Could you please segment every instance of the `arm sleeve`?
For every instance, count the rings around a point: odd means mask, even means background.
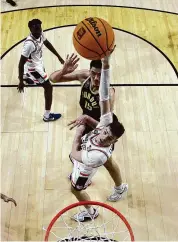
[[[97,150],[85,151],[87,150],[82,150],[82,162],[86,165],[90,167],[95,168],[101,166],[106,162],[108,158],[102,151]]]
[[[35,51],[35,46],[33,42],[34,41],[28,40],[26,41],[25,41],[22,51],[22,53],[21,53],[24,57],[29,58],[30,54],[34,51]]]
[[[101,127],[106,126],[113,122],[113,115],[110,111],[109,113],[105,114],[100,117],[100,121],[97,126],[96,128],[97,128]]]
[[[109,71],[111,70],[107,69],[103,69],[102,67],[101,74],[101,79],[99,89],[99,93],[100,101],[105,101],[109,100],[109,94],[110,78],[110,73]]]

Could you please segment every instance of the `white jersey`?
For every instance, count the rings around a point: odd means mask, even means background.
[[[28,69],[29,71],[33,71],[39,68],[43,68],[42,51],[43,44],[46,39],[44,36],[43,32],[41,36],[41,37],[37,39],[36,39],[30,34],[26,39],[24,42],[23,49],[21,54],[29,59],[27,61]]]
[[[82,162],[86,165],[90,167],[95,168],[103,165],[110,157],[112,153],[113,149],[113,144],[112,144],[108,147],[99,146],[95,141],[96,136],[101,132],[102,127],[98,128],[97,128],[82,137],[82,142],[81,146],[82,154]]]

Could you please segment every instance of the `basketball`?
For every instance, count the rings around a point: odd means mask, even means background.
[[[108,55],[110,50],[114,47],[115,39],[114,31],[113,30],[109,23],[104,20],[100,18],[94,17],[90,17],[85,19],[78,24],[74,30],[73,35],[73,44],[78,54],[87,59],[91,60],[95,60],[103,58],[103,57]]]

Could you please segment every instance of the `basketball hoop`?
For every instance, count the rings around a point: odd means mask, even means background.
[[[100,202],[90,201],[83,201],[85,202],[80,202],[72,204],[61,210],[52,220],[46,230],[45,241],[56,241],[60,242],[79,241],[83,242],[100,241],[112,241],[116,242],[121,241],[134,241],[134,235],[132,229],[130,225],[124,216],[118,211],[114,208],[106,204]],[[71,219],[73,215],[77,212],[81,212],[84,205],[94,205],[94,207],[99,212],[99,216],[95,219],[91,219],[90,221],[86,222],[75,221]]]

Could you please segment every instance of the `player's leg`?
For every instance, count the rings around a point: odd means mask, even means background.
[[[119,167],[115,161],[114,161],[112,157],[110,157],[108,161],[104,164],[104,166],[107,170],[112,178],[114,182],[116,187],[120,186],[122,184],[122,180],[120,171]]]
[[[95,169],[87,167],[83,164],[75,160],[74,159],[73,173],[72,171],[71,182],[71,191],[77,199],[79,201],[89,201],[91,200],[90,197],[86,191],[84,191],[88,186],[88,185],[91,181],[92,177],[93,177],[97,170],[95,167]],[[87,211],[83,211],[73,216],[73,219],[77,221],[84,222],[89,220],[94,219],[98,216],[98,211],[94,208],[91,206],[87,205],[85,206],[86,210]]]
[[[44,89],[45,105],[45,112],[43,118],[43,119],[45,122],[54,121],[60,118],[61,116],[61,114],[59,113],[53,114],[55,113],[51,113],[51,109],[53,96],[53,88],[50,82],[49,81],[48,79],[47,81],[45,81],[42,85],[42,86]]]
[[[97,218],[99,214],[98,215],[98,211],[94,208],[92,207],[94,206],[85,205],[86,210],[80,212],[76,214],[72,217],[75,221],[84,222]],[[72,185],[71,187],[71,191],[75,196],[78,200],[79,201],[89,201],[91,200],[90,197],[86,191],[80,190],[76,190]]]
[[[120,171],[119,167],[115,161],[111,157],[104,165],[104,166],[107,170],[112,178],[115,184],[114,190],[113,192],[108,198],[109,201],[113,201],[114,202],[119,200],[122,199],[125,193],[128,189],[128,184],[124,183],[122,183],[122,180]]]
[[[45,106],[45,110],[44,114],[43,119],[45,122],[54,121],[60,118],[62,114],[58,113],[57,114],[51,113],[51,109],[53,96],[53,88],[47,76],[47,75],[44,70],[43,67],[39,67],[33,72],[27,73],[31,75],[30,79],[33,79],[34,83],[43,87],[44,89]]]

